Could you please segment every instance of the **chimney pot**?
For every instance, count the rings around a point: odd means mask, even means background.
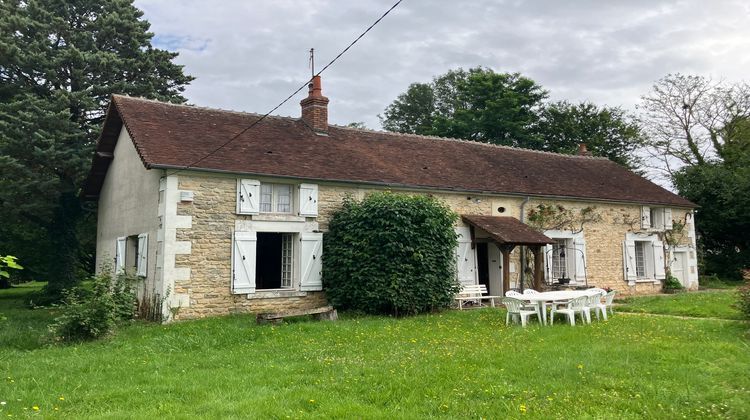
[[[314,76],[311,82],[308,86],[309,88],[308,97],[302,100],[300,103],[302,110],[301,119],[317,133],[323,134],[327,133],[328,126],[327,117],[327,107],[329,99],[322,95],[322,88],[320,76]]]
[[[585,143],[580,143],[578,146],[578,153],[576,153],[580,156],[592,156],[592,152],[588,151]]]

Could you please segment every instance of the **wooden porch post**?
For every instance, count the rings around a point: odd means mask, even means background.
[[[503,295],[510,289],[510,254],[514,247],[513,245],[497,244],[502,254],[503,260]]]
[[[544,260],[542,251],[543,247],[541,246],[533,246],[532,250],[534,257],[534,290],[541,290],[544,276]]]

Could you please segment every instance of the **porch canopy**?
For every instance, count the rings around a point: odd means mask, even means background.
[[[471,232],[472,248],[475,242],[475,227],[485,231],[500,250],[503,256],[503,289],[505,293],[510,287],[510,253],[515,246],[528,246],[534,254],[534,288],[538,290],[542,286],[544,275],[544,261],[542,249],[545,245],[555,243],[552,239],[537,231],[513,217],[470,215],[462,215],[462,220],[470,226]]]

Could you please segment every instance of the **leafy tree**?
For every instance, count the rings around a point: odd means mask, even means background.
[[[8,254],[7,256],[0,256],[0,289],[6,289],[11,287],[10,278],[10,273],[6,270],[11,269],[20,270],[24,268],[16,262],[17,258]]]
[[[81,268],[80,262],[91,255],[93,211],[81,209],[78,193],[85,177],[110,93],[121,93],[184,103],[181,93],[192,78],[183,74],[182,67],[171,62],[177,54],[152,47],[149,26],[131,0],[74,0],[70,1],[42,0],[5,0],[0,3],[0,183],[0,210],[4,219],[0,229],[0,246],[16,249],[32,272],[50,281],[46,292],[59,297],[63,289],[75,284],[76,270]]]
[[[570,154],[577,153],[579,144],[585,143],[589,151],[595,156],[602,156],[629,168],[636,168],[641,163],[634,153],[643,143],[643,135],[639,126],[635,119],[620,108],[600,107],[592,103],[584,102],[577,104],[572,104],[566,101],[547,104],[541,111],[541,116],[538,126],[538,133],[543,140],[542,149],[547,151]]]
[[[537,148],[541,140],[533,129],[538,121],[538,111],[547,95],[546,91],[532,80],[515,73],[496,73],[490,69],[478,67],[466,71],[462,69],[452,70],[443,75],[436,77],[428,84],[414,83],[390,105],[385,110],[380,122],[386,130],[409,133],[460,138],[495,144]]]
[[[639,107],[643,112],[643,120],[648,134],[647,151],[654,162],[654,168],[670,176],[684,166],[701,165],[713,160],[723,161],[726,157],[727,146],[731,147],[732,139],[737,137],[743,129],[743,123],[750,115],[750,86],[746,83],[733,83],[717,82],[701,76],[670,74],[656,82],[649,94],[642,97],[642,102]]]
[[[750,238],[747,234],[750,230],[750,119],[734,121],[731,134],[721,134],[727,141],[723,149],[724,161],[713,160],[700,165],[685,166],[674,175],[674,183],[680,193],[700,206],[696,212],[696,226],[707,272],[719,274],[737,279],[741,277],[741,270],[750,268]]]

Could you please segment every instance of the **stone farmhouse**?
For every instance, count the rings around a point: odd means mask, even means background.
[[[690,289],[698,286],[693,204],[609,160],[585,155],[564,155],[450,139],[348,128],[328,124],[328,99],[322,95],[320,77],[315,77],[302,104],[301,118],[271,116],[259,121],[261,115],[179,105],[117,95],[112,98],[82,197],[98,201],[97,266],[130,271],[144,279],[142,293],[164,297],[164,313],[176,320],[239,312],[257,312],[318,307],[326,302],[321,279],[322,239],[331,217],[347,195],[360,198],[375,190],[434,195],[462,216],[456,228],[460,236],[457,252],[458,281],[465,284],[485,283],[493,296],[524,284],[547,285],[563,282],[614,289],[626,294],[659,292],[668,270]],[[527,226],[529,211],[548,204],[575,213],[592,208],[598,217],[576,229],[549,229],[542,233]],[[537,255],[534,275],[521,269],[523,253]]]

